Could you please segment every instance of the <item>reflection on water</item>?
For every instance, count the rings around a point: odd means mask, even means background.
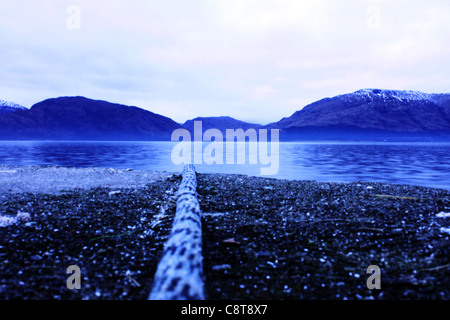
[[[277,174],[269,177],[292,179],[349,182],[356,181],[372,181],[440,187],[450,189],[450,143],[319,143],[281,142],[279,148],[279,169]],[[176,142],[72,142],[0,141],[0,164],[13,165],[53,165],[83,167],[93,166],[102,167],[128,168],[180,172],[183,166],[172,163],[171,154]],[[226,164],[218,165],[196,164],[197,172],[214,173],[238,173],[259,176],[261,167],[268,167],[259,163],[255,165],[248,163],[248,145],[247,148],[246,164]]]
[[[53,141],[22,141],[18,142],[14,141],[0,141],[0,164],[19,165],[54,165],[80,167],[90,167],[88,166],[145,169],[175,171],[179,171],[179,166],[171,165],[171,161],[170,154],[172,147],[170,143],[160,142],[101,142],[82,141],[78,142],[74,141],[67,142]]]
[[[285,143],[280,149],[280,159],[281,163],[279,175],[285,177],[292,175],[299,179],[312,179],[322,181],[340,181],[344,182],[361,181],[373,181],[441,187],[450,189],[450,144],[412,143],[388,143],[371,144],[353,143],[317,144]]]

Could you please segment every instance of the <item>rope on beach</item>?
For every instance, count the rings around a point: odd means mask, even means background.
[[[170,236],[165,245],[163,255],[158,265],[153,284],[152,290],[149,296],[149,300],[204,300],[202,243],[201,214],[199,203],[197,199],[196,192],[197,185],[195,167],[192,165],[185,165],[182,174],[182,180],[178,192],[177,208]]]

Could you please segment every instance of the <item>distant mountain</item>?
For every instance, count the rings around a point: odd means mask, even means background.
[[[171,132],[181,126],[171,119],[137,107],[124,105],[98,100],[94,100],[83,97],[61,97],[45,100],[34,105],[29,109],[0,116],[0,139],[43,139],[66,140],[170,140]]]
[[[25,107],[20,105],[13,102],[6,101],[4,100],[0,100],[0,116],[21,110],[28,110]]]
[[[194,129],[194,121],[202,121],[202,130],[204,131],[212,128],[220,130],[224,135],[227,129],[238,129],[240,128],[244,130],[251,128],[257,129],[263,127],[258,124],[254,124],[238,120],[231,117],[225,116],[219,117],[198,117],[194,119],[186,121],[182,126],[187,129],[192,133]]]
[[[187,121],[182,125],[167,117],[136,107],[79,97],[62,97],[45,100],[34,105],[28,109],[10,102],[0,101],[0,139],[59,140],[157,140],[170,141],[172,132],[178,128],[185,128],[193,132],[195,121],[202,121],[202,131],[213,128],[221,130],[224,135],[227,129],[280,129],[280,140],[397,140],[406,141],[443,140],[450,141],[450,94],[429,94],[416,91],[408,91],[373,89],[363,89],[352,93],[326,98],[310,104],[288,117],[265,126],[245,122],[229,117],[200,117]]]
[[[323,99],[306,106],[289,117],[265,127],[270,128],[280,128],[282,137],[289,140],[306,139],[395,139],[450,138],[450,94],[429,94],[416,91],[406,91],[371,89],[363,89],[356,92]]]

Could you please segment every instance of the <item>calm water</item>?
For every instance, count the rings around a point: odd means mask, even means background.
[[[450,189],[450,143],[321,143],[281,142],[279,148],[279,169],[277,174],[268,177],[291,179],[346,182],[359,181],[374,181],[429,186]],[[171,156],[172,149],[177,143],[171,142],[74,142],[0,141],[0,164],[13,165],[53,165],[83,167],[93,166],[102,167],[127,168],[181,172],[183,165],[174,165]],[[226,164],[218,165],[196,164],[197,172],[238,173],[259,176],[261,167],[268,167],[268,165],[262,165],[259,158],[257,164],[249,164],[246,156],[246,164],[234,165]]]

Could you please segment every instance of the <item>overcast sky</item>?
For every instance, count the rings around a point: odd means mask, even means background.
[[[365,88],[408,89],[429,92],[450,92],[450,2],[446,0],[372,0],[368,1],[354,0],[144,0],[0,0],[0,99],[11,101],[30,107],[35,103],[52,97],[77,95],[141,107],[182,122],[197,116],[216,116],[227,115],[246,121],[264,124],[280,120],[316,100]]]

